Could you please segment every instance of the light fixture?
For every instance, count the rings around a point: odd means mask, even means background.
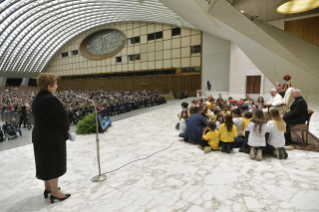
[[[244,13],[243,9],[242,11],[241,9],[241,13]]]
[[[278,4],[274,9],[275,11],[282,14],[290,14],[303,12],[314,9],[319,7],[319,1],[317,0],[286,0]]]

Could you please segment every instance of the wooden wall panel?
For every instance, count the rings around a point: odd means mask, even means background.
[[[178,75],[173,75],[151,76],[120,77],[104,78],[99,78],[75,79],[58,79],[58,84],[60,91],[64,88],[78,90],[82,89],[101,90],[99,89],[108,90],[118,90],[134,91],[146,89],[147,90],[162,92],[168,92],[172,91],[175,97],[177,97],[178,92],[187,90],[190,96],[194,96],[196,91],[200,86],[200,74],[189,74],[185,75],[182,74]]]
[[[319,15],[315,17],[295,20],[290,21],[286,21],[285,24],[284,30],[301,38],[313,43],[317,45],[319,45]]]

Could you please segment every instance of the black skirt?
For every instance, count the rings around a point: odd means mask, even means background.
[[[44,145],[35,145],[34,143],[34,150],[36,169],[36,176],[38,179],[45,180],[49,180],[60,177],[61,176],[66,173],[67,167],[67,163],[66,142],[61,142],[60,144],[54,145],[42,146]]]

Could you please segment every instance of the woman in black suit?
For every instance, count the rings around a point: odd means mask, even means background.
[[[37,79],[37,83],[40,90],[33,102],[32,107],[32,113],[34,117],[34,126],[32,134],[32,140],[34,147],[36,170],[36,177],[39,179],[44,180],[45,186],[44,197],[47,198],[49,194],[51,194],[50,199],[53,204],[55,200],[62,201],[71,196],[70,194],[64,194],[59,190],[58,183],[59,177],[66,173],[67,167],[66,162],[67,158],[66,147],[66,141],[68,138],[67,134],[70,130],[70,125],[68,115],[61,102],[53,95],[58,87],[57,82],[57,78],[55,75],[48,73],[41,73]]]

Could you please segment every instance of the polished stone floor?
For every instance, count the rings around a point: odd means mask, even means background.
[[[101,159],[101,168],[103,173],[117,168],[130,161],[148,156],[152,153],[169,146],[174,142],[171,147],[148,158],[128,165],[121,169],[107,174],[108,180],[98,183],[91,182],[91,178],[98,173],[96,153],[95,135],[79,136],[75,142],[67,141],[68,155],[68,172],[60,178],[60,186],[63,192],[73,194],[67,201],[51,204],[43,198],[43,182],[35,178],[35,170],[33,148],[30,144],[0,152],[0,165],[1,169],[0,188],[0,211],[77,211],[164,211],[189,211],[193,212],[210,211],[319,211],[319,153],[296,150],[288,152],[289,156],[287,160],[279,160],[275,157],[267,156],[261,162],[250,160],[247,154],[240,153],[235,149],[230,155],[219,152],[213,152],[205,154],[195,146],[177,140],[178,131],[174,129],[177,119],[176,115],[180,109],[180,100],[170,105],[135,116],[114,122],[112,127],[105,133],[100,135]],[[319,136],[318,126],[319,120],[319,104],[309,102],[309,108],[313,108],[316,112],[313,117],[310,128],[315,135]]]

